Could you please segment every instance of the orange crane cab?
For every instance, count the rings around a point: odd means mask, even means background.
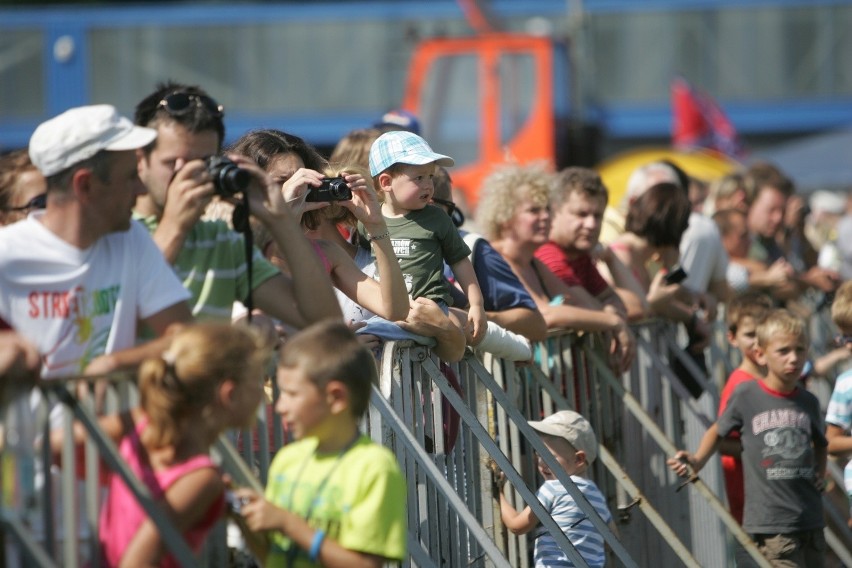
[[[588,145],[574,143],[585,128],[576,129],[583,122],[577,118],[577,105],[572,105],[570,61],[566,44],[552,38],[508,33],[487,33],[470,37],[428,39],[420,43],[413,56],[402,106],[419,117],[423,136],[435,150],[453,157],[457,165],[451,170],[454,185],[463,192],[471,209],[476,207],[481,181],[496,164],[511,161],[521,163],[543,160],[560,169],[570,163],[589,165],[594,161]]]

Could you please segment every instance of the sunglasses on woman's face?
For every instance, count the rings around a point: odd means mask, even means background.
[[[34,209],[44,209],[46,206],[46,192],[41,194],[37,195],[28,201],[25,205],[13,207],[8,207],[4,210],[8,212],[18,212],[27,213]]]
[[[161,100],[157,106],[164,109],[172,116],[181,116],[191,111],[194,106],[202,108],[213,117],[218,118],[224,116],[224,107],[209,96],[176,92],[168,95]]]
[[[447,200],[432,197],[432,202],[433,202],[446,208],[446,211],[457,228],[462,226],[465,221],[464,215],[454,202]]]

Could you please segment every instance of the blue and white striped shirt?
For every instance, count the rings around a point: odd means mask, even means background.
[[[852,425],[852,370],[848,370],[840,375],[837,379],[827,408],[827,412],[825,422],[835,425],[841,428],[848,434]],[[852,460],[845,465],[844,475],[844,479],[846,490],[848,495],[852,496]]]
[[[605,563],[604,539],[572,497],[558,480],[548,480],[538,490],[537,497],[590,567],[602,567]],[[535,542],[534,553],[535,568],[570,567],[574,565],[560,549],[553,538],[548,532],[544,532]],[[585,478],[572,475],[571,478],[606,523],[610,522],[612,518],[604,497],[594,482]]]

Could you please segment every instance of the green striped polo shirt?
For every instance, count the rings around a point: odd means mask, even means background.
[[[189,232],[173,267],[178,277],[191,294],[190,303],[194,317],[204,320],[230,320],[234,301],[244,302],[248,296],[248,276],[243,235],[229,228],[224,221],[199,220]],[[281,272],[265,259],[258,249],[254,247],[252,265],[252,285],[254,289]],[[153,233],[159,222],[154,216],[145,217],[135,216]]]

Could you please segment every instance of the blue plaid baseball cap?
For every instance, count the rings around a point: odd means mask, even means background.
[[[369,157],[370,172],[372,176],[376,176],[393,165],[398,163],[414,165],[421,165],[431,163],[447,167],[454,165],[454,160],[448,156],[435,153],[424,139],[418,135],[407,131],[392,131],[384,134],[374,141],[371,147]]]

